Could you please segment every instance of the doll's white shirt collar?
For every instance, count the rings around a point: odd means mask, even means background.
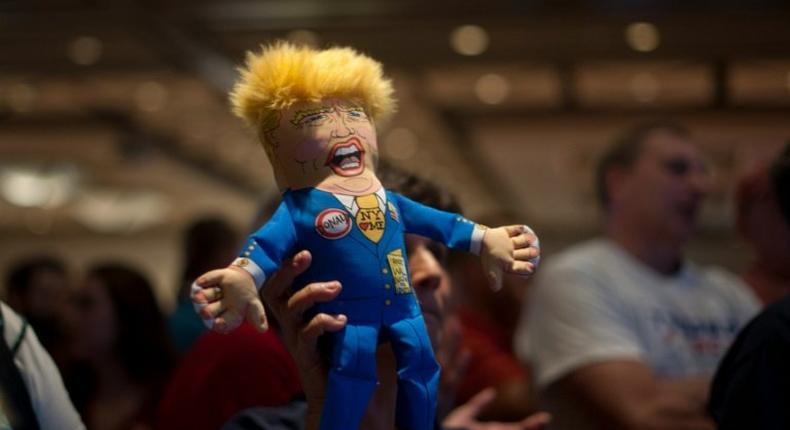
[[[357,196],[334,193],[332,193],[344,206],[352,215],[352,216],[356,216],[359,209],[357,205],[355,200]],[[387,204],[386,190],[382,187],[374,192],[378,199],[379,207],[382,211],[382,212],[386,212],[386,202]]]

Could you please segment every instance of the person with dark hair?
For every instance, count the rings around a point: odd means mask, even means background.
[[[227,222],[219,218],[209,217],[197,220],[186,229],[183,236],[183,270],[179,283],[176,308],[167,320],[177,351],[181,354],[186,353],[201,334],[205,332],[206,328],[202,321],[195,312],[189,296],[191,283],[200,275],[210,269],[224,264],[235,257],[239,243],[239,235]]]
[[[787,222],[790,222],[790,141],[788,141],[783,150],[772,166],[771,172],[771,176],[775,189],[775,193],[778,197],[778,204]]]
[[[528,293],[525,315],[516,336],[516,349],[523,360],[532,364],[545,407],[555,416],[556,429],[713,429],[713,423],[705,412],[710,378],[737,332],[759,308],[756,299],[737,278],[720,269],[699,267],[684,257],[684,249],[694,230],[699,210],[710,184],[703,156],[687,130],[674,124],[655,123],[638,126],[626,133],[602,156],[597,172],[598,193],[604,214],[604,237],[576,245],[550,260]]]
[[[758,163],[739,181],[735,197],[737,231],[752,246],[756,257],[742,277],[765,305],[769,304],[785,296],[790,290],[790,223],[786,222],[790,214],[790,210],[783,212],[782,206],[787,205],[790,198],[787,173],[790,156],[786,153],[775,162],[773,166],[766,162]]]
[[[79,335],[73,336],[72,354],[73,361],[64,373],[66,384],[76,406],[90,429],[113,429],[147,428],[152,425],[161,392],[174,364],[175,355],[163,316],[159,308],[150,283],[139,272],[120,263],[108,263],[95,266],[88,271],[83,285],[73,299],[72,330]]]
[[[768,306],[741,332],[719,367],[712,384],[709,409],[720,430],[737,430],[751,428],[766,430],[782,430],[790,428],[790,371],[787,365],[790,360],[790,297],[786,296],[790,288],[790,276],[786,273],[790,265],[790,206],[790,142],[772,166],[760,166],[743,180],[738,193],[738,216],[740,229],[755,247],[758,260],[746,274],[745,279]]]
[[[48,352],[58,360],[61,358],[64,335],[62,331],[63,304],[69,291],[69,280],[65,265],[56,258],[48,256],[39,256],[25,259],[15,264],[10,268],[6,281],[7,304],[24,317],[35,330],[41,343]]]

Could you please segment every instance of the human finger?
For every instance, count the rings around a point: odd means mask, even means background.
[[[318,282],[309,284],[295,293],[288,299],[287,307],[287,311],[291,316],[300,317],[308,309],[317,303],[323,302],[327,302],[335,298],[339,294],[342,289],[340,282],[336,281]]]
[[[292,258],[284,262],[280,270],[266,283],[262,289],[262,295],[271,306],[275,307],[285,305],[287,294],[295,279],[309,267],[312,261],[312,256],[309,251],[303,250],[298,253]]]
[[[523,430],[541,430],[546,428],[550,423],[552,419],[551,413],[543,412],[538,412],[531,415],[520,422],[521,426],[519,427]]]
[[[472,416],[477,416],[480,411],[494,399],[496,395],[496,389],[489,387],[482,390],[475,395],[464,405],[468,410]]]
[[[341,314],[332,316],[324,313],[319,313],[312,318],[302,330],[300,340],[302,344],[312,350],[316,347],[317,339],[326,332],[332,332],[337,331],[343,328],[347,321],[347,317]]]

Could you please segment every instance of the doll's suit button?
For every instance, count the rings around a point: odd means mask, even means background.
[[[388,306],[391,305],[391,301],[390,299],[386,299],[384,303]]]
[[[388,273],[388,269],[386,268],[382,268],[382,272],[383,274],[387,274]]]
[[[392,287],[388,284],[385,284],[384,287],[384,288],[388,290]]]

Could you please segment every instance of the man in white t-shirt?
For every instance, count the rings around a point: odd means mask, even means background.
[[[710,185],[705,165],[698,149],[685,129],[674,124],[648,124],[631,129],[603,156],[597,172],[598,193],[605,213],[605,237],[575,246],[548,261],[528,297],[524,316],[516,336],[516,348],[521,358],[532,365],[546,408],[555,416],[555,429],[713,429],[705,410],[711,375],[739,328],[758,310],[757,301],[739,280],[723,271],[698,267],[684,258],[683,249],[694,229],[698,211]]]

